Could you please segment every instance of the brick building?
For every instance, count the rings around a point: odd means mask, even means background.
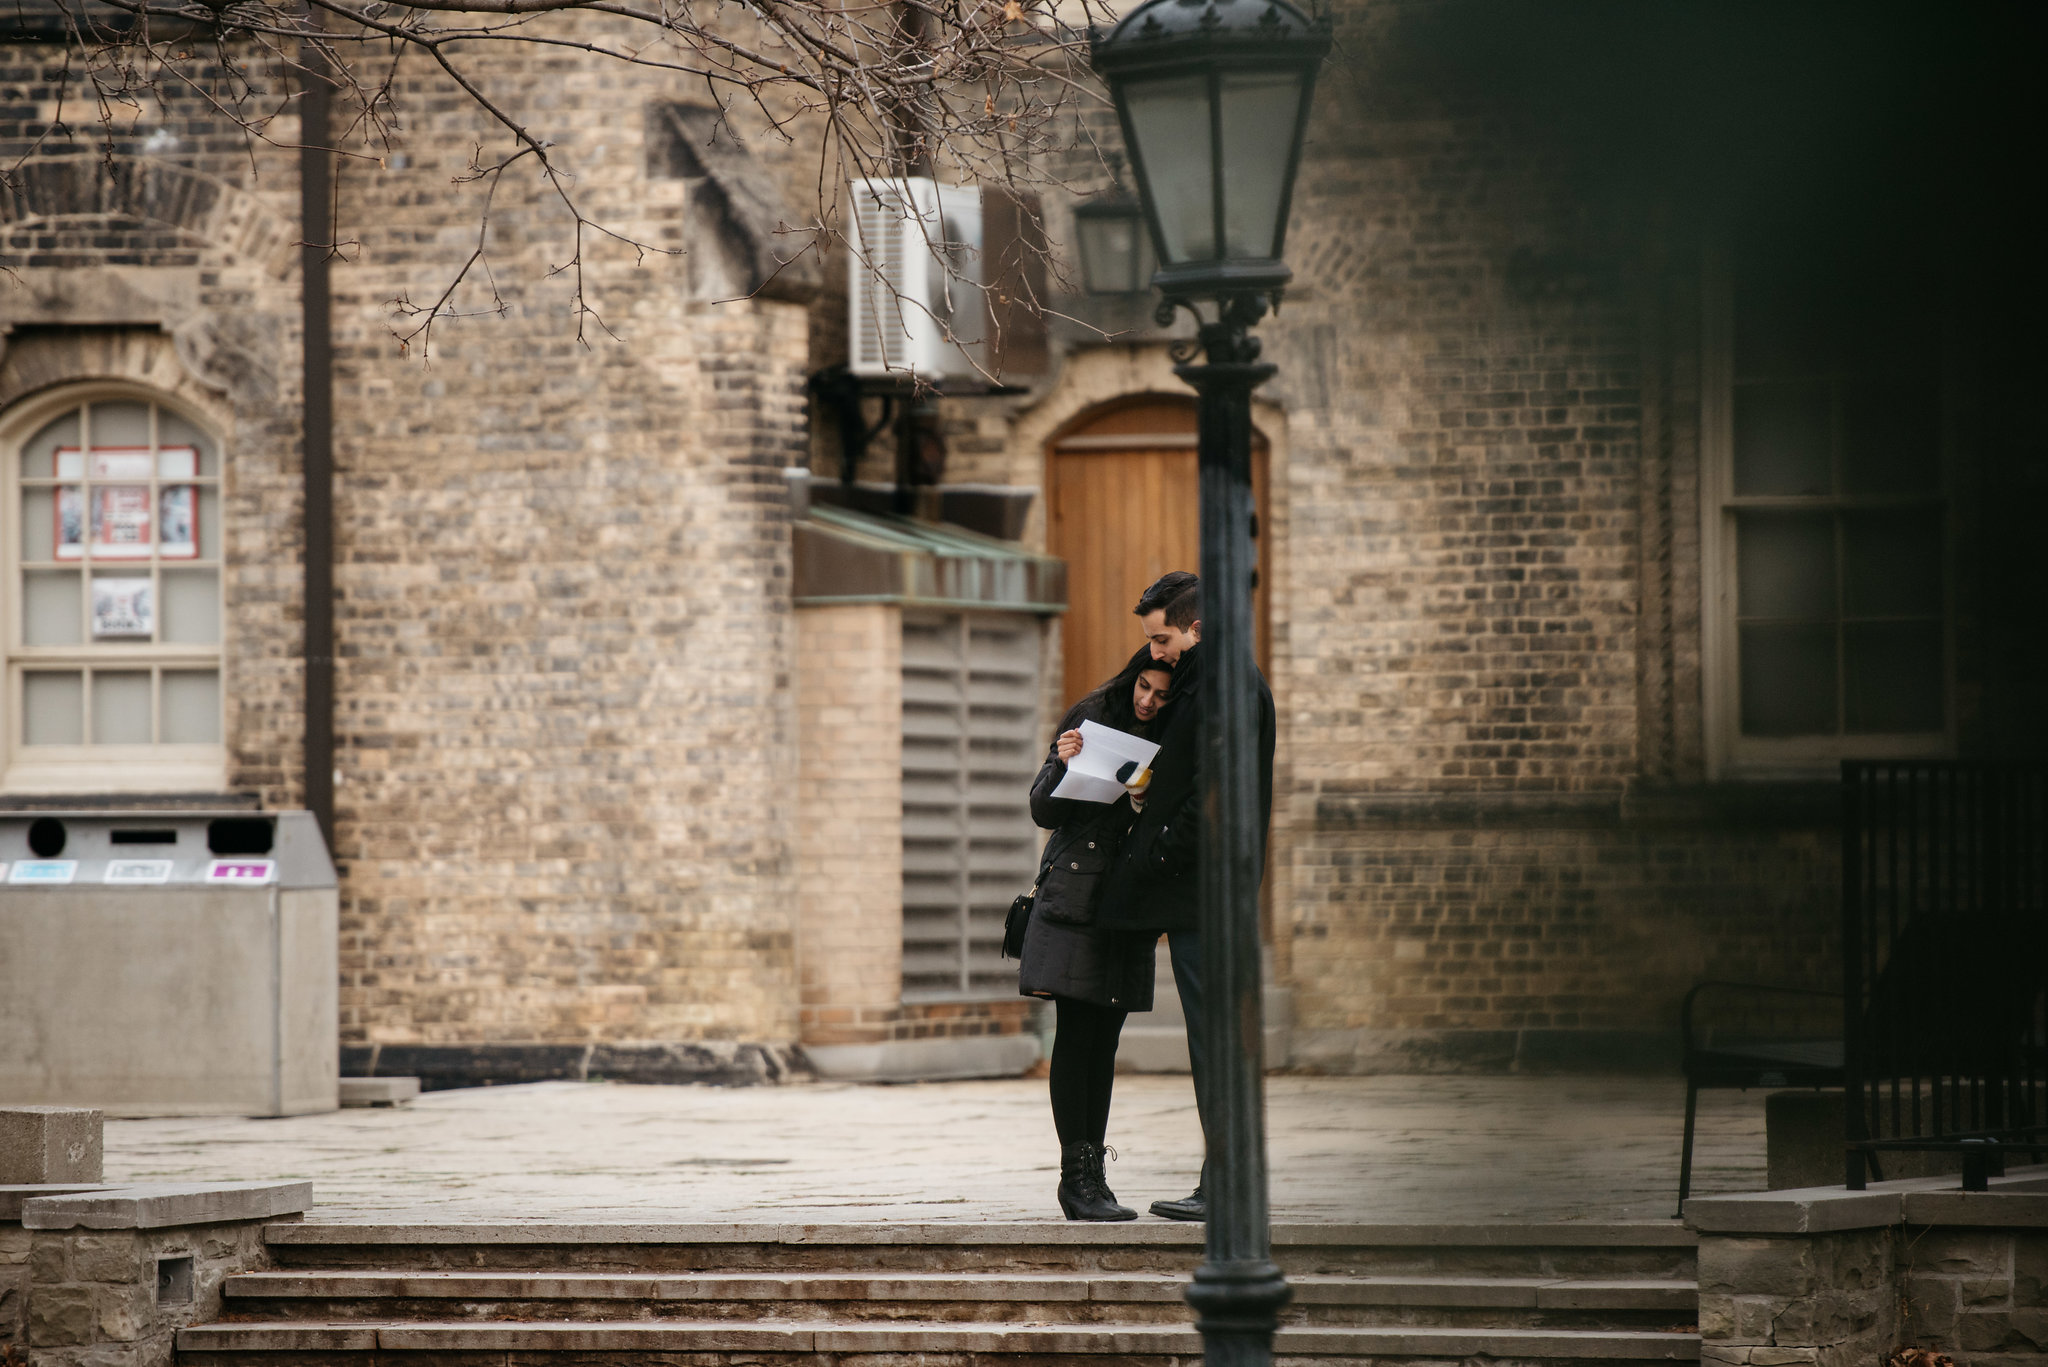
[[[1191,404],[1141,300],[1066,292],[1045,348],[1016,347],[1009,394],[945,399],[916,414],[927,441],[900,519],[884,441],[841,482],[843,444],[811,378],[847,356],[846,263],[778,265],[809,194],[802,148],[731,135],[658,72],[508,51],[485,76],[554,101],[588,214],[675,257],[599,245],[584,262],[585,340],[561,260],[562,208],[538,185],[505,179],[491,208],[492,271],[432,333],[430,364],[397,343],[393,302],[431,299],[476,238],[478,195],[455,187],[487,129],[472,105],[415,71],[397,150],[380,166],[344,160],[333,195],[347,249],[325,261],[321,159],[282,115],[255,149],[197,98],[168,90],[113,130],[51,131],[64,95],[57,34],[24,17],[0,59],[0,468],[6,471],[0,801],[13,808],[308,805],[328,818],[342,881],[342,1036],[351,1065],[461,1079],[775,1076],[798,1042],[828,1071],[907,1077],[1020,1066],[1036,1053],[989,937],[1033,865],[1021,788],[1058,706],[1099,671],[1137,580],[1190,558]],[[1281,375],[1261,393],[1262,653],[1280,710],[1280,755],[1267,908],[1273,982],[1291,998],[1293,1062],[1333,1070],[1602,1064],[1668,1058],[1678,997],[1704,977],[1826,985],[1833,973],[1833,766],[1848,756],[2040,751],[2038,567],[2024,520],[2048,481],[2034,419],[2041,275],[2011,175],[2040,121],[2007,65],[2040,48],[2034,21],[2003,10],[1641,8],[1512,11],[1449,0],[1344,0],[1295,201],[1288,253],[1299,283],[1261,333]],[[1055,248],[1072,240],[1072,202],[1044,205]],[[79,512],[143,488],[125,524]]]

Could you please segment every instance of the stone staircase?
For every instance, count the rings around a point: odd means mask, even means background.
[[[179,1332],[176,1356],[187,1367],[291,1367],[397,1361],[464,1367],[474,1364],[639,1362],[874,1367],[913,1363],[1029,1367],[1078,1358],[1156,1367],[1198,1363],[1202,1349],[1180,1290],[1201,1254],[1200,1228],[1147,1221],[1129,1224],[843,1225],[271,1225],[266,1232],[273,1268],[227,1280],[222,1319]],[[1275,1253],[1295,1289],[1275,1351],[1289,1365],[1486,1358],[1534,1367],[1697,1360],[1693,1235],[1674,1225],[1276,1226]]]

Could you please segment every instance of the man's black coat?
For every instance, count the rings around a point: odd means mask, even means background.
[[[1097,928],[1159,931],[1196,929],[1199,915],[1199,849],[1202,836],[1200,780],[1202,713],[1200,682],[1202,647],[1198,644],[1183,654],[1174,671],[1172,711],[1153,764],[1153,778],[1143,808],[1104,884],[1097,903]],[[1262,864],[1272,801],[1272,769],[1275,746],[1275,710],[1269,688],[1256,670],[1259,756],[1259,829]]]

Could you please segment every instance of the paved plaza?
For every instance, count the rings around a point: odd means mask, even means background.
[[[279,1119],[209,1118],[110,1120],[105,1130],[108,1181],[312,1179],[321,1220],[938,1221],[1056,1220],[1057,1150],[1042,1078],[888,1086],[814,1082],[753,1089],[562,1082],[428,1093],[409,1106]],[[1684,1093],[1677,1079],[1602,1077],[1283,1077],[1267,1080],[1273,1215],[1277,1221],[1377,1222],[1622,1220],[1667,1219],[1673,1212]],[[1110,1183],[1129,1205],[1187,1192],[1201,1153],[1192,1096],[1186,1076],[1119,1077],[1111,1133]],[[1695,1194],[1757,1190],[1764,1182],[1763,1094],[1715,1092],[1702,1095]]]

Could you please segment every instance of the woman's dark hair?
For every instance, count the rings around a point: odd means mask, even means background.
[[[1151,647],[1148,642],[1137,651],[1120,671],[1088,694],[1076,705],[1097,704],[1103,724],[1119,730],[1133,731],[1139,726],[1133,704],[1133,694],[1137,677],[1144,672],[1156,671],[1171,675],[1174,666],[1152,658]]]

